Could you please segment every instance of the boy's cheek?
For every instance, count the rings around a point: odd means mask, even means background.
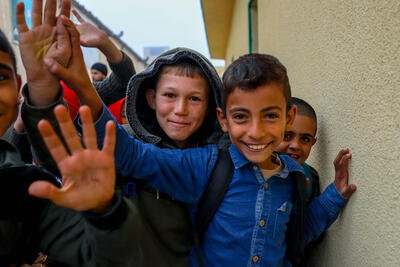
[[[283,141],[277,146],[276,151],[283,153],[286,153],[287,150],[289,145],[289,142]]]

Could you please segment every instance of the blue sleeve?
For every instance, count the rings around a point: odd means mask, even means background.
[[[347,199],[343,198],[337,190],[332,182],[320,196],[316,198],[308,205],[306,213],[305,236],[305,245],[312,241],[318,238],[323,232],[327,230],[332,223],[337,219],[339,213],[346,203]]]
[[[188,149],[183,150],[175,149],[161,149],[151,144],[146,144],[135,139],[128,134],[124,128],[116,123],[116,132],[115,165],[117,173],[127,177],[132,177],[144,179],[153,186],[166,193],[175,199],[188,203],[196,203],[199,199],[205,188],[207,181],[216,162],[218,155],[218,149],[216,145],[210,145],[202,148]],[[99,147],[102,147],[102,141],[105,135],[105,126],[108,120],[115,120],[104,105],[102,114],[95,124]],[[76,126],[80,131],[79,116],[75,121]]]

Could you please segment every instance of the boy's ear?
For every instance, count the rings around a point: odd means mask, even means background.
[[[314,137],[314,139],[312,145],[312,146],[317,142],[317,138]]]
[[[217,115],[218,120],[221,127],[223,131],[224,132],[228,132],[228,129],[227,120],[226,116],[221,108],[217,107],[216,109]]]
[[[17,74],[17,87],[18,93],[20,91],[22,83],[22,80],[21,75]]]
[[[289,131],[291,127],[293,124],[297,111],[297,107],[295,105],[291,105],[293,106],[288,110],[287,115],[286,122],[285,131]]]
[[[152,108],[154,111],[156,107],[155,106],[155,90],[153,89],[148,89],[146,92],[145,96],[148,104],[150,108]]]

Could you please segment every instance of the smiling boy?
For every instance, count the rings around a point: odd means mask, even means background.
[[[316,170],[314,169],[305,162],[309,156],[311,149],[316,142],[317,122],[317,116],[312,106],[305,101],[295,97],[291,97],[291,103],[297,107],[297,113],[294,121],[290,129],[286,131],[282,143],[277,147],[277,151],[286,154],[292,158],[302,166],[305,172],[306,177],[308,180],[307,193],[307,201],[309,202],[320,194],[319,176]]]
[[[291,103],[297,107],[297,112],[296,117],[292,125],[289,130],[285,131],[284,139],[280,145],[278,146],[277,150],[290,156],[300,164],[304,163],[307,159],[310,153],[312,147],[317,141],[316,137],[317,127],[317,119],[316,114],[314,110],[308,103],[301,99],[294,97],[291,98]]]
[[[348,150],[343,150],[335,161],[336,172],[334,184],[329,185],[323,194],[308,205],[306,214],[299,215],[299,198],[294,177],[303,170],[294,160],[284,155],[279,156],[273,152],[282,141],[284,133],[292,124],[297,109],[289,106],[290,88],[285,67],[275,58],[269,55],[253,54],[242,56],[229,66],[223,77],[223,103],[221,108],[217,108],[218,118],[223,129],[229,132],[232,143],[229,150],[234,166],[234,171],[232,180],[222,202],[206,230],[200,249],[200,254],[205,266],[223,265],[244,266],[292,266],[303,245],[315,239],[333,223],[346,200],[343,196],[349,197],[356,189],[355,185],[348,185],[347,161],[352,157]],[[217,160],[219,152],[217,145],[209,145],[203,148],[190,149],[179,151],[159,148],[133,139],[121,127],[117,127],[117,142],[115,152],[116,170],[125,175],[141,178],[178,200],[188,203],[192,220],[196,213],[198,203]],[[102,107],[93,114],[101,114],[95,125],[98,138],[103,139],[106,122],[112,118],[106,108]],[[294,254],[289,253],[288,238],[300,229],[301,237],[298,251]],[[72,129],[64,129],[66,139],[75,135]],[[192,253],[192,265],[197,266],[196,259]],[[305,228],[296,227],[305,221]],[[91,127],[87,123],[83,123],[83,127]],[[66,113],[62,120],[68,120]],[[302,216],[306,216],[306,221],[301,220]],[[81,121],[87,121],[84,116]]]

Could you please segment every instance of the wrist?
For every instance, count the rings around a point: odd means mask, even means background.
[[[52,103],[56,100],[59,93],[60,87],[58,79],[54,77],[49,77],[45,79],[37,80],[32,80],[28,78],[27,82],[29,94],[29,99],[30,103],[34,106],[47,106]]]
[[[99,48],[100,51],[104,54],[107,59],[108,62],[113,63],[118,63],[123,59],[123,55],[122,53],[110,39],[108,36],[105,36],[104,41]]]
[[[98,207],[88,210],[87,212],[94,214],[101,215],[101,214],[105,214],[111,211],[114,206],[115,202],[115,198],[114,193],[110,200],[104,203],[99,205]]]

